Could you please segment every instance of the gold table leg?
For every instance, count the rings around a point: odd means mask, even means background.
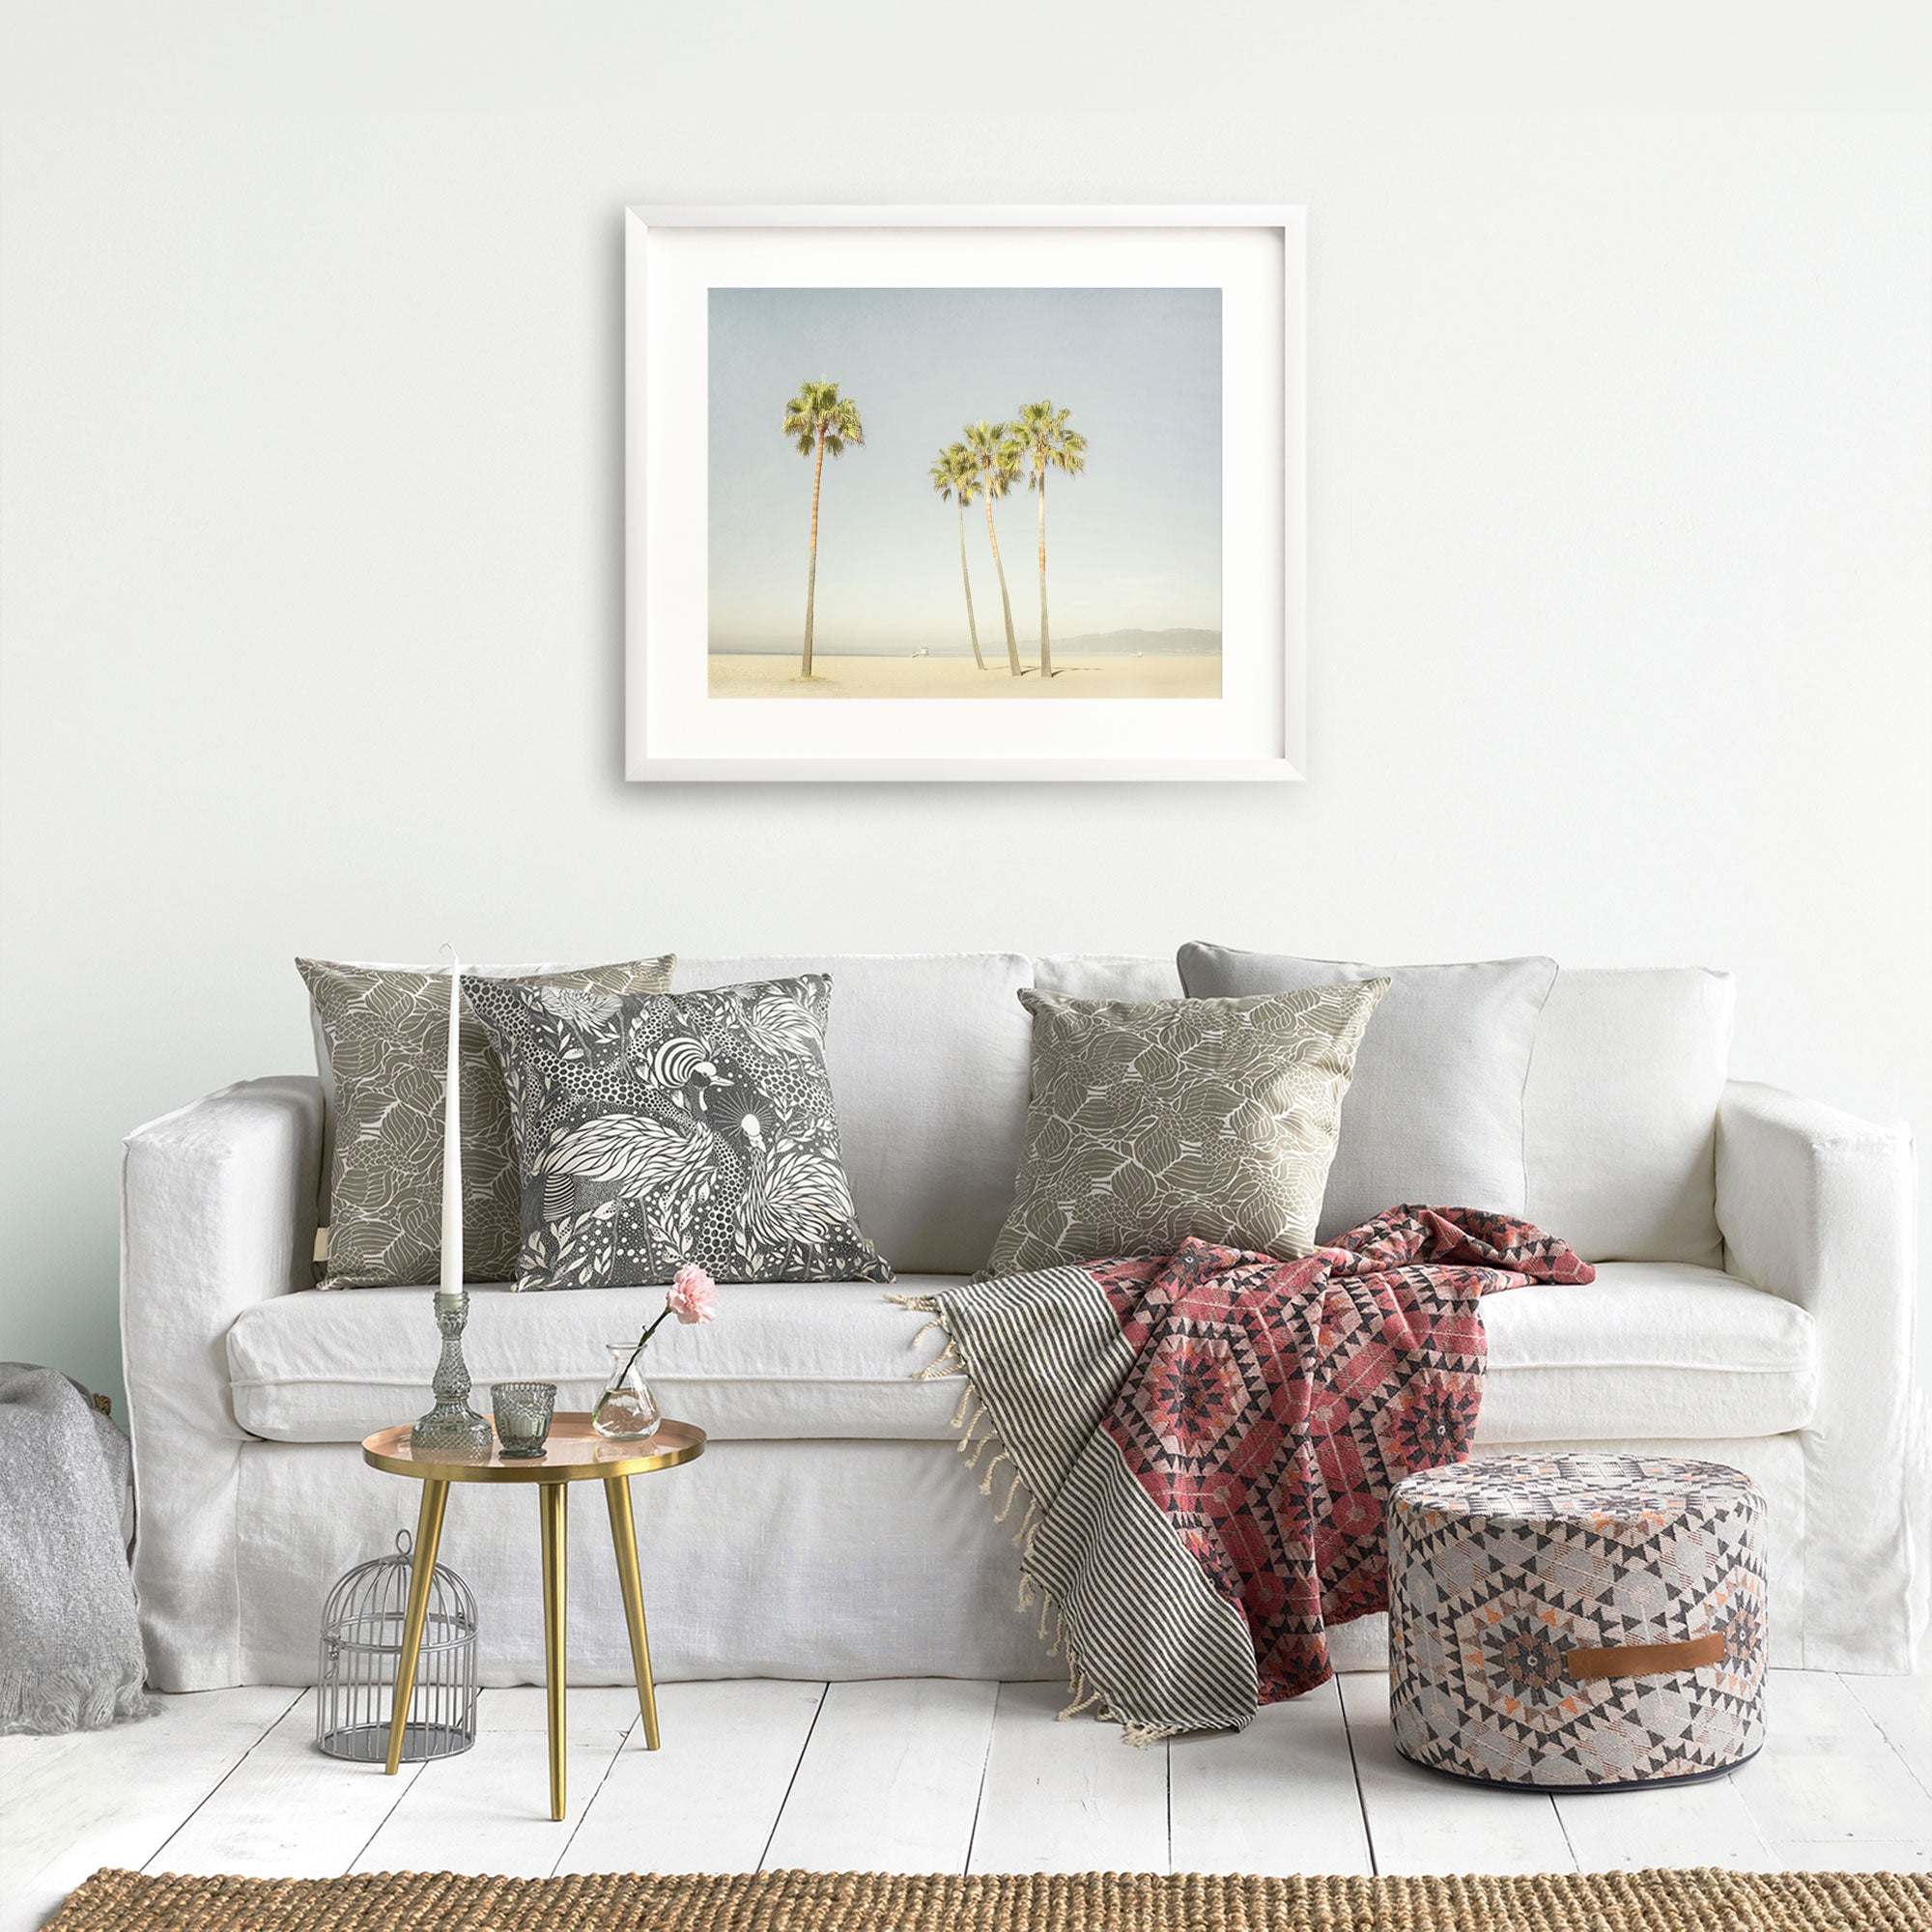
[[[566,1807],[566,1743],[567,1484],[558,1482],[538,1484],[541,1518],[551,1817],[562,1821]]]
[[[448,1485],[443,1481],[424,1480],[412,1559],[411,1586],[393,1690],[392,1713],[385,1767],[386,1775],[396,1775],[399,1770],[446,1500]]]
[[[646,1749],[656,1751],[660,1747],[660,1735],[637,1548],[634,1519],[627,1477],[605,1478],[604,1487],[625,1612]]]

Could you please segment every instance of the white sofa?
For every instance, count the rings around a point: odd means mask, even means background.
[[[1772,1503],[1774,1657],[1782,1664],[1878,1672],[1910,1667],[1915,1597],[1908,1517],[1913,1306],[1912,1151],[1906,1135],[1760,1086],[1725,1083],[1732,989],[1726,975],[1564,971],[1543,1012],[1524,1105],[1529,1215],[1600,1264],[1594,1286],[1517,1291],[1485,1303],[1492,1354],[1477,1446],[1622,1445],[1719,1459],[1752,1474]],[[414,1521],[415,1488],[362,1465],[358,1438],[422,1410],[437,1351],[427,1291],[310,1289],[326,1096],[315,1077],[248,1080],[138,1129],[126,1141],[122,1302],[140,1507],[136,1574],[153,1681],[163,1690],[313,1681],[321,1603],[331,1580]],[[709,1430],[710,1451],[691,1467],[634,1483],[655,1658],[665,1675],[1057,1677],[1030,1618],[1014,1614],[1017,1553],[952,1449],[954,1384],[913,1379],[934,1343],[875,1286],[726,1286],[715,1326],[663,1331],[649,1364],[668,1409]],[[1029,1035],[1019,986],[1135,999],[1179,992],[1166,960],[995,954],[683,961],[685,987],[816,967],[835,978],[829,1058],[861,1220],[913,1291],[982,1262],[1007,1206],[1024,1121]],[[634,1335],[661,1289],[524,1295],[479,1286],[466,1344],[482,1408],[493,1378],[555,1378],[562,1406],[588,1406],[609,1342]],[[536,1508],[515,1492],[469,1487],[453,1492],[441,1553],[477,1589],[485,1682],[541,1681]],[[572,1681],[623,1682],[630,1665],[600,1497],[572,1495]],[[1379,1659],[1378,1618],[1339,1634],[1344,1667]]]

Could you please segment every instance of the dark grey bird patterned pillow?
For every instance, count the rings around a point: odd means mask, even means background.
[[[823,1051],[832,989],[828,976],[812,975],[673,995],[608,995],[466,979],[464,994],[503,1061],[521,1176],[523,1237],[516,1273],[519,1289],[543,1290],[665,1283],[684,1262],[695,1262],[724,1282],[891,1281],[891,1269],[857,1226]]]

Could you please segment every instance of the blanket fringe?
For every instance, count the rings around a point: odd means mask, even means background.
[[[137,1685],[97,1682],[75,1671],[29,1683],[10,1681],[0,1685],[0,1734],[56,1735],[97,1730],[154,1716],[161,1707],[157,1699],[145,1693]],[[138,1654],[132,1663],[138,1673]]]
[[[954,1450],[975,1472],[990,1447],[994,1452],[978,1488],[990,1497],[994,1474],[1003,1463],[1012,1463],[1012,1480],[994,1519],[1003,1523],[1022,1492],[1027,1505],[1013,1542],[1023,1554],[1015,1609],[1024,1612],[1038,1604],[1037,1632],[1052,1657],[1065,1656],[1071,1702],[1059,1714],[1062,1720],[1091,1711],[1095,1719],[1118,1724],[1127,1745],[1142,1748],[1180,1734],[1176,1728],[1147,1724],[1114,1710],[1084,1669],[1055,1594],[1034,1568],[1034,1543],[1042,1521],[1039,1498],[1026,1486],[1022,1468],[1002,1439],[988,1405],[979,1399],[971,1378],[971,1366],[950,1326],[942,1298],[932,1294],[892,1294],[885,1298],[908,1311],[931,1316],[913,1339],[922,1339],[936,1322],[946,1340],[940,1355],[917,1374],[917,1379],[962,1378],[965,1384],[950,1424],[960,1435]]]
[[[963,1369],[952,1343],[949,1340],[939,1356],[918,1373],[917,1379],[926,1381],[962,1377]]]
[[[1070,1688],[1073,1692],[1073,1700],[1058,1713],[1058,1721],[1067,1721],[1099,1700],[1100,1693],[1086,1685],[1084,1678],[1076,1677]]]
[[[1031,1555],[1034,1530],[1038,1520],[1038,1509],[1037,1501],[1029,1494],[1026,1510],[1022,1521],[1012,1537],[1013,1544],[1027,1556]],[[1009,1506],[1012,1499],[1009,1493]]]
[[[911,1342],[914,1347],[933,1330],[938,1329],[944,1338],[944,1347],[936,1358],[917,1373],[916,1379],[930,1380],[963,1377],[964,1369],[953,1341],[946,1326],[939,1298],[931,1294],[895,1293],[884,1297],[888,1302],[915,1313],[925,1313],[929,1318],[913,1335]],[[952,1426],[958,1426],[956,1417]]]
[[[1016,1465],[1013,1480],[1009,1487],[1005,1500],[996,1511],[994,1519],[995,1522],[1004,1522],[1010,1512],[1020,1487],[1020,1474]]]

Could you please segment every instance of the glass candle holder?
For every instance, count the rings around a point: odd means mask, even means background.
[[[492,1384],[493,1408],[500,1455],[509,1459],[535,1459],[544,1455],[553,1417],[556,1391],[554,1383],[526,1381]]]

